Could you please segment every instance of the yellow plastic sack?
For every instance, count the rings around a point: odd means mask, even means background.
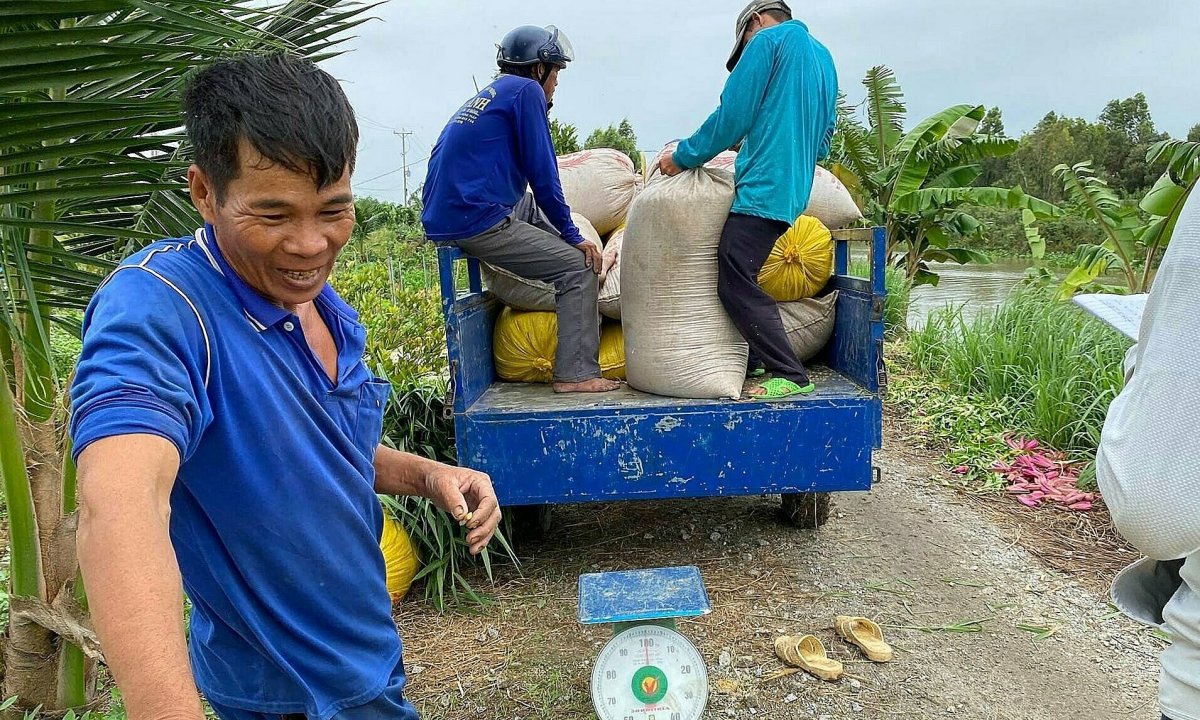
[[[626,380],[625,352],[622,326],[618,323],[606,323],[602,329],[599,354],[599,359],[602,377],[612,380]]]
[[[406,530],[401,523],[385,511],[383,529],[380,546],[385,561],[386,571],[386,584],[393,601],[398,601],[408,592],[419,569],[420,563],[416,550]]]
[[[776,300],[782,302],[796,301],[814,296],[824,288],[832,275],[834,260],[834,244],[829,230],[818,220],[809,216],[801,216],[796,222],[776,243],[769,257],[761,269],[758,280],[761,287]]]
[[[557,318],[554,312],[541,312],[521,311],[505,308],[501,313],[494,328],[493,343],[495,370],[501,379],[512,382],[549,383],[553,381],[554,360],[557,344]]]

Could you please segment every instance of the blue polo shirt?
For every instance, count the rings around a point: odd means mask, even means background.
[[[550,132],[546,96],[538,82],[514,75],[502,74],[463,105],[445,127],[432,150],[424,186],[422,222],[428,237],[435,242],[450,242],[470,238],[491,229],[513,213],[514,207],[531,187],[538,207],[566,241],[575,246],[585,241],[573,221],[564,196]]]
[[[71,432],[76,455],[100,437],[143,433],[161,436],[176,445],[182,462],[171,497],[170,533],[187,593],[193,605],[189,649],[198,688],[217,704],[264,713],[301,713],[324,720],[343,709],[372,701],[401,669],[401,643],[394,623],[379,542],[382,512],[374,490],[374,461],[389,384],[374,377],[362,360],[366,335],[355,314],[327,285],[315,302],[338,347],[337,381],[332,383],[305,341],[298,316],[265,300],[233,273],[207,226],[191,238],[156,242],[122,264],[96,294],[85,315],[83,348],[72,390]]]

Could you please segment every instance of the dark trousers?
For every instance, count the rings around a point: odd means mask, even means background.
[[[783,327],[776,301],[758,286],[758,276],[778,239],[790,226],[785,222],[734,213],[730,215],[723,230],[718,253],[718,293],[724,307],[749,346],[751,369],[761,364],[776,376],[790,380],[802,386],[809,383],[807,371],[790,346]]]

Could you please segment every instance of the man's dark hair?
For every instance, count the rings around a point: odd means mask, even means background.
[[[545,66],[545,63],[532,63],[534,64],[522,65],[500,64],[498,75],[512,75],[530,79],[537,81],[535,73],[536,68]]]
[[[190,77],[183,95],[184,117],[196,164],[210,177],[218,203],[223,202],[229,183],[236,178],[239,170],[238,144],[244,138],[266,159],[291,171],[311,174],[318,190],[327,186],[354,168],[359,131],[352,107],[337,81],[309,60],[282,53],[247,55],[219,61]]]
[[[781,23],[786,22],[792,19],[792,15],[788,12],[780,9],[770,9],[762,12],[761,14],[769,16]]]

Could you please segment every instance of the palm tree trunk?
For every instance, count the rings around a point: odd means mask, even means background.
[[[31,502],[32,515],[21,532],[11,533],[12,554],[37,555],[36,567],[28,567],[22,590],[18,590],[14,568],[14,605],[6,648],[5,697],[18,696],[22,707],[40,706],[51,712],[86,703],[88,663],[77,648],[73,648],[52,631],[18,611],[23,600],[51,604],[60,592],[68,591],[78,572],[73,532],[64,500],[65,491],[70,489],[70,512],[74,510],[74,468],[63,463],[59,439],[60,423],[54,412],[59,383],[49,344],[50,309],[35,302],[49,291],[37,283],[24,289],[30,307],[21,320],[27,350],[20,359],[22,397],[20,412],[14,404],[11,415],[15,432],[12,437],[23,451],[22,472],[16,477]],[[28,237],[30,249],[52,247],[55,238],[50,230],[31,230]],[[53,221],[57,213],[54,201],[35,203],[32,217],[42,221]],[[52,100],[65,100],[65,87],[54,87],[48,92]],[[56,160],[43,161],[41,170],[53,170],[59,166]],[[53,189],[58,184],[53,180],[39,183],[38,189]],[[31,259],[49,263],[51,258],[31,252]]]
[[[62,643],[58,677],[58,695],[59,707],[70,708],[84,706],[93,697],[95,686],[95,665],[78,646],[66,642]],[[62,483],[63,510],[66,517],[74,516],[77,506],[77,484],[76,468],[72,456],[72,447],[69,437],[64,441]],[[77,570],[77,559],[72,561],[76,568],[76,574],[73,583],[73,597],[83,610],[87,611],[87,599],[82,577]],[[74,540],[74,531],[69,534]]]
[[[6,325],[0,323],[0,372],[5,375],[6,381],[11,382],[14,371],[14,357],[11,333]]]
[[[0,383],[0,468],[2,472],[10,522],[9,538],[11,557],[11,602],[15,609],[24,601],[47,602],[46,587],[43,573],[42,547],[22,438],[20,413],[6,375]],[[13,612],[10,618],[5,655],[4,697],[19,696],[24,704],[34,705],[54,698],[53,676],[48,678],[45,669],[48,658],[54,657],[54,638],[50,632],[18,612]]]

